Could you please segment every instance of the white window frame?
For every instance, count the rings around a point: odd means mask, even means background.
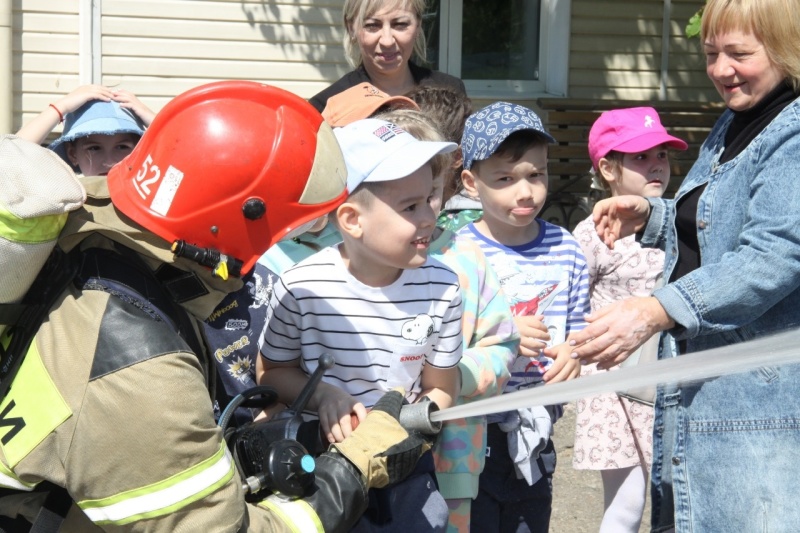
[[[489,99],[538,96],[539,95],[566,96],[568,87],[568,77],[571,0],[541,0],[540,25],[541,23],[539,80],[463,80],[471,97]],[[461,78],[461,50],[463,19],[463,0],[440,0],[440,17],[438,69]]]

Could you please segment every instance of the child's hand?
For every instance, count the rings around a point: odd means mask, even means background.
[[[266,421],[270,420],[277,414],[287,409],[287,405],[278,402],[262,410],[254,417],[254,421]]]
[[[351,434],[357,424],[364,420],[367,413],[366,409],[362,403],[358,402],[351,396],[344,391],[333,386],[329,386],[320,392],[318,414],[322,433],[330,443],[341,442]],[[354,424],[350,415],[355,415],[358,421]]]
[[[598,202],[593,209],[593,218],[598,236],[612,250],[616,241],[642,230],[646,225],[650,211],[650,205],[646,199],[640,196],[632,195],[624,195],[605,199]]]
[[[110,101],[113,96],[113,91],[107,87],[100,85],[84,85],[77,88],[60,99],[54,104],[63,115],[74,112],[88,102],[95,100]]]
[[[544,375],[543,378],[547,384],[570,380],[579,376],[581,370],[581,366],[577,359],[573,359],[571,355],[573,348],[566,342],[550,349],[551,352],[556,352],[553,364]]]
[[[520,334],[520,339],[519,354],[523,356],[530,357],[538,356],[541,350],[545,348],[551,339],[547,328],[543,321],[544,315],[531,315],[529,316],[514,316],[515,324]]]
[[[145,126],[149,126],[156,114],[139,100],[134,94],[122,89],[113,90],[113,99],[120,104],[120,106],[133,112],[141,119]]]

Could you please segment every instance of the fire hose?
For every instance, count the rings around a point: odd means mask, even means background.
[[[439,410],[433,402],[422,402],[403,406],[399,423],[408,430],[433,435],[439,433],[443,421],[508,411],[526,407],[561,404],[597,394],[670,384],[684,385],[730,374],[752,371],[765,366],[778,366],[800,362],[800,330],[794,330],[746,342],[675,357],[564,382],[537,387]],[[306,421],[302,418],[303,410],[325,371],[335,363],[332,356],[326,354],[321,357],[317,368],[302,392],[290,407],[266,422],[255,422],[225,434],[243,478],[244,491],[251,494],[264,490],[276,491],[291,496],[300,496],[313,482],[313,456],[325,450],[320,436],[318,420]],[[231,402],[219,420],[224,432],[235,407],[241,403]]]

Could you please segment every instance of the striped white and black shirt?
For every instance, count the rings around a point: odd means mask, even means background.
[[[336,360],[336,365],[325,373],[324,381],[342,388],[367,407],[371,407],[384,393],[394,387],[403,387],[409,401],[414,401],[421,389],[421,372],[424,364],[446,369],[457,365],[462,355],[461,317],[462,313],[461,292],[456,274],[437,260],[430,258],[420,268],[404,270],[397,281],[386,287],[370,287],[360,282],[349,273],[342,260],[337,246],[323,250],[285,271],[274,287],[260,350],[265,359],[276,362],[288,362],[300,358],[300,366],[309,375],[316,369],[319,356],[329,352]]]

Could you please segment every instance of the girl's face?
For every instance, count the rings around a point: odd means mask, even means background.
[[[646,197],[661,197],[666,191],[670,178],[670,167],[667,146],[662,144],[643,152],[623,154],[622,163],[614,169],[609,161],[603,158],[599,164],[604,177],[608,183],[613,196],[628,195],[636,195]]]
[[[389,75],[399,72],[402,68],[406,68],[412,55],[414,46],[421,23],[413,12],[396,7],[382,8],[364,20],[363,27],[356,29],[356,35],[362,56],[365,69],[372,75],[378,74]]]
[[[138,141],[139,136],[127,133],[110,135],[95,134],[79,138],[72,142],[66,144],[66,153],[71,163],[78,168],[81,173],[86,176],[107,175],[110,168],[130,154]]]
[[[778,85],[785,77],[778,67],[772,64],[762,43],[751,33],[744,33],[740,31],[731,31],[708,39],[703,43],[707,61],[707,74],[729,108],[735,111],[743,111],[751,108]]]

